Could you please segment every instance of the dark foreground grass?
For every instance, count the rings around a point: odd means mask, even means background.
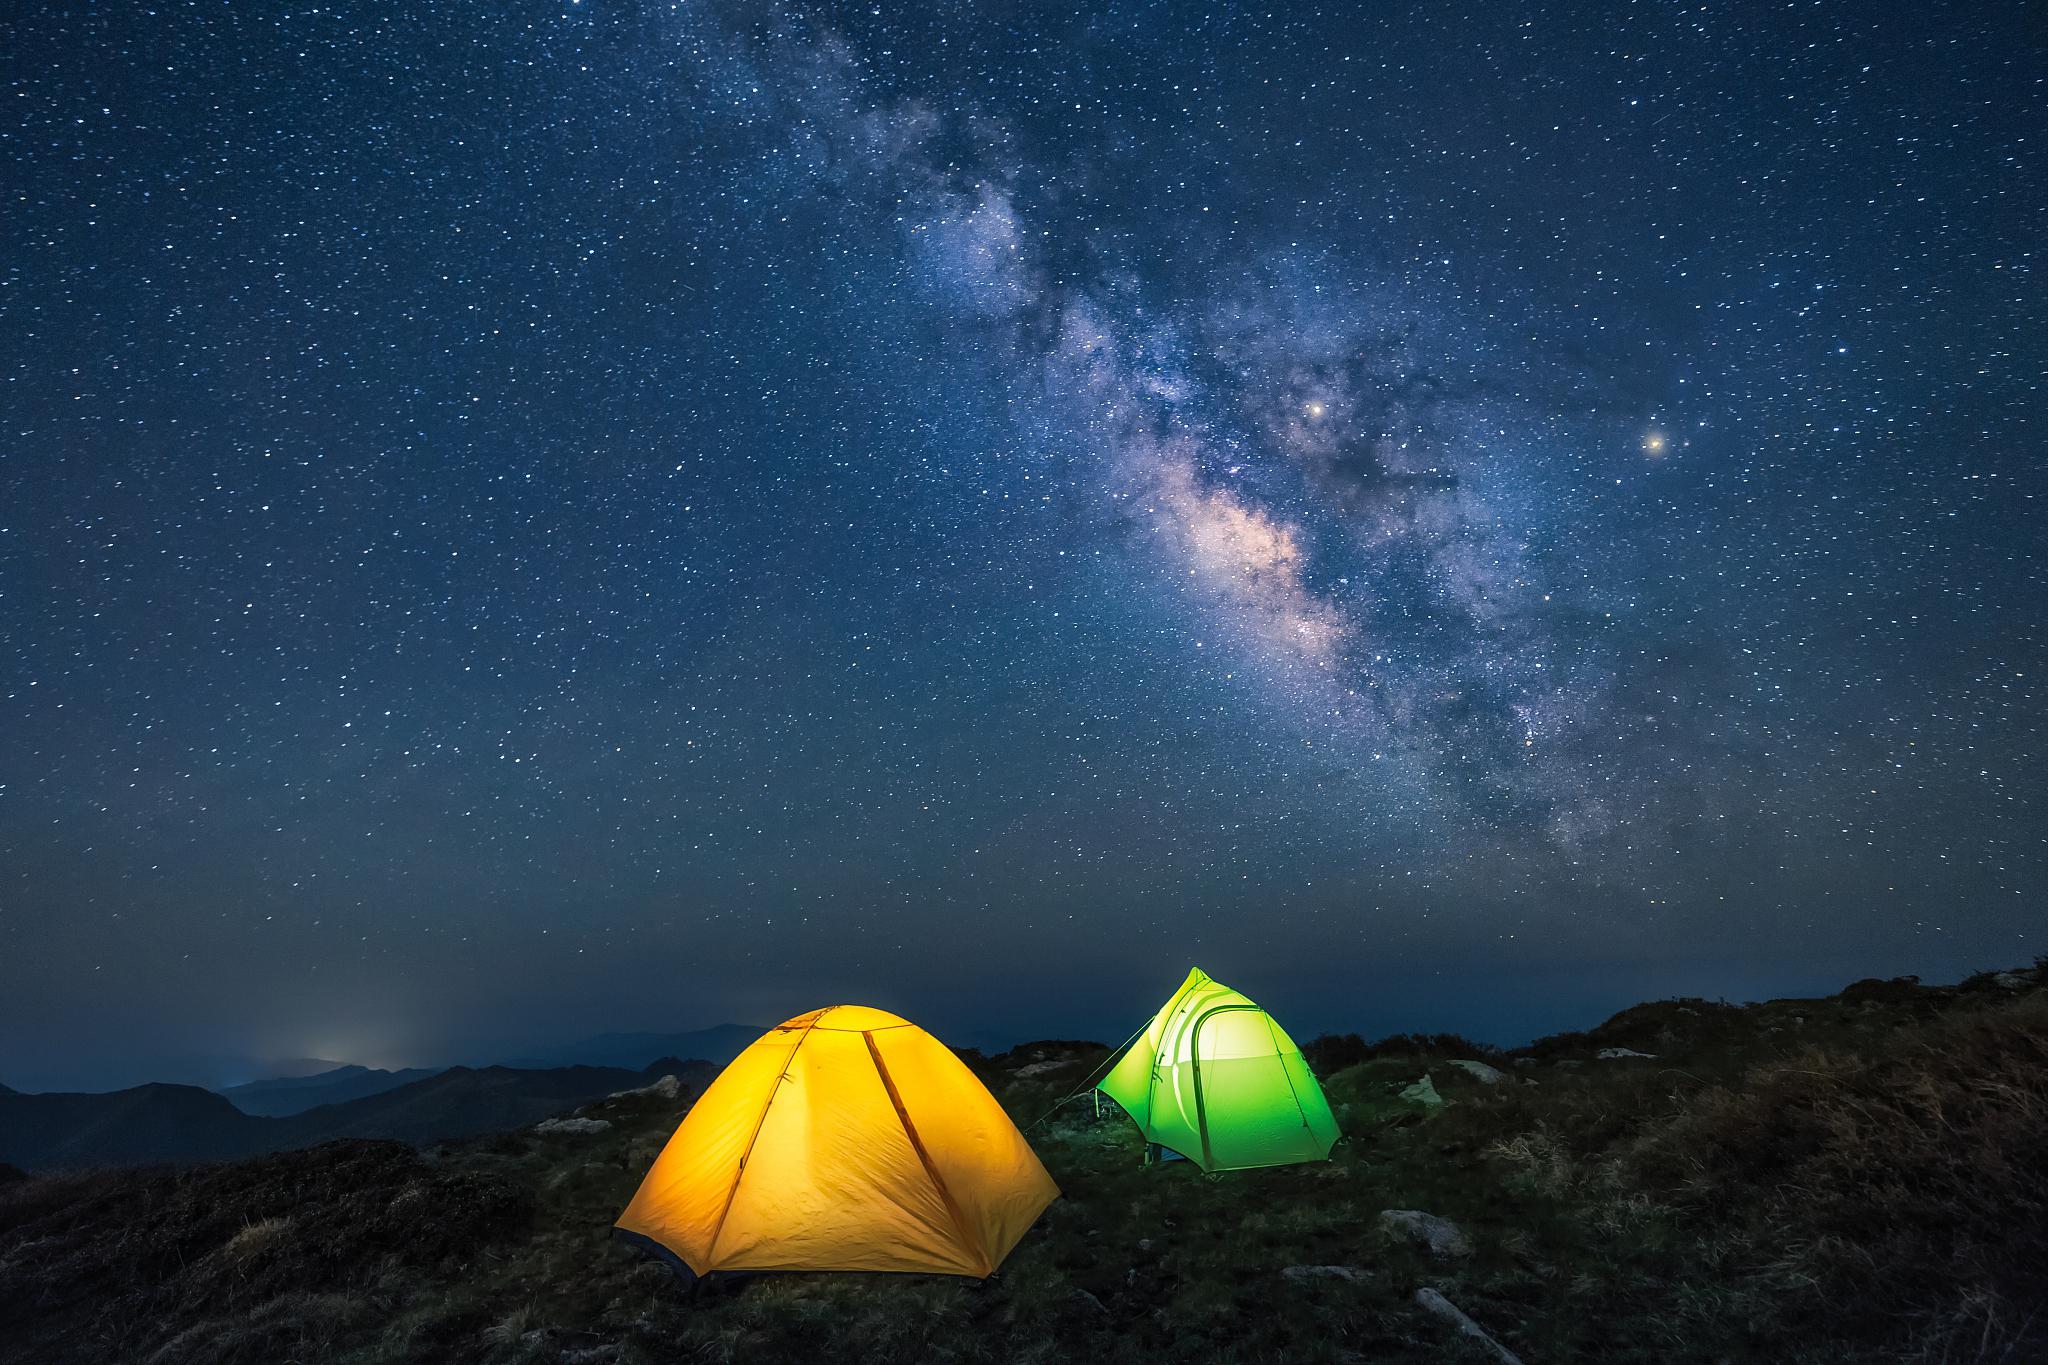
[[[0,1360],[634,1362],[679,1361],[1477,1361],[1491,1358],[1413,1306],[1417,1286],[1436,1286],[1529,1362],[2048,1360],[2048,974],[2037,970],[1943,989],[1889,982],[1829,999],[1738,1008],[1687,1000],[1639,1007],[1592,1031],[1506,1057],[1444,1039],[1322,1047],[1332,1099],[1349,1136],[1330,1163],[1208,1178],[1185,1162],[1147,1168],[1131,1125],[1085,1098],[1065,1105],[1030,1134],[1065,1193],[990,1282],[879,1276],[763,1276],[684,1291],[669,1273],[608,1239],[609,1227],[682,1109],[653,1094],[614,1099],[587,1111],[614,1123],[599,1135],[518,1135],[418,1152],[393,1144],[354,1143],[190,1172],[125,1172],[0,1183]],[[1021,1122],[1039,1116],[1103,1054],[1087,1044],[1042,1044],[976,1063]],[[1461,1223],[1474,1254],[1444,1263],[1381,1230],[1379,1212],[1423,1208]],[[1448,1102],[1431,1113],[1396,1097],[1426,1071]],[[1509,1078],[1490,1086],[1447,1060],[1484,1055]],[[1629,1047],[1655,1058],[1599,1061],[1600,1047]]]

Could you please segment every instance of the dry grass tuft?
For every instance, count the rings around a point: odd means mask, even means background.
[[[1699,1221],[1731,1227],[1768,1251],[1743,1273],[1777,1287],[1809,1324],[1824,1323],[1850,1341],[1906,1336],[1920,1352],[1989,1359],[2026,1344],[2048,1347],[2034,1313],[2048,1297],[2048,1000],[2037,997],[2005,1009],[1965,1015],[1906,1031],[1873,1056],[1810,1049],[1784,1063],[1756,1068],[1739,1085],[1713,1087],[1671,1122],[1644,1134],[1626,1155],[1636,1178]]]
[[[222,1246],[222,1254],[233,1260],[247,1260],[279,1242],[293,1226],[290,1217],[274,1216],[247,1223]]]

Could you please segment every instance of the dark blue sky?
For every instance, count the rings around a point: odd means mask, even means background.
[[[11,10],[0,34],[0,1077],[92,1078],[123,1051],[426,1060],[605,1029],[769,1021],[836,999],[884,1004],[956,1036],[1126,1032],[1196,963],[1258,997],[1295,1030],[1449,1028],[1511,1042],[1659,993],[1746,997],[2026,961],[2044,947],[2042,302],[2044,45],[2034,5],[1131,5],[225,4]]]

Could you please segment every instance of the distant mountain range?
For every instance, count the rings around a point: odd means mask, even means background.
[[[563,1044],[470,1047],[428,1059],[428,1064],[388,1070],[317,1058],[206,1054],[154,1055],[135,1053],[62,1066],[39,1065],[40,1059],[20,1058],[4,1069],[6,1089],[23,1093],[80,1092],[110,1093],[149,1084],[187,1085],[226,1094],[245,1112],[276,1117],[362,1096],[427,1076],[450,1065],[544,1069],[578,1065],[641,1068],[656,1057],[671,1056],[726,1063],[767,1030],[763,1026],[724,1024],[700,1030],[675,1032],[606,1033]],[[315,1098],[291,1099],[292,1087],[301,1082],[312,1087],[336,1086]]]
[[[528,1051],[507,1063],[516,1067],[543,1068],[576,1065],[629,1067],[638,1070],[660,1056],[706,1060],[723,1066],[768,1031],[764,1026],[726,1024],[700,1030],[674,1033],[607,1033],[572,1043]]]
[[[439,1074],[435,1068],[375,1069],[348,1064],[310,1076],[269,1079],[227,1088],[217,1092],[246,1114],[277,1117],[302,1113],[318,1107],[364,1098]]]
[[[388,1138],[420,1143],[520,1127],[665,1074],[677,1074],[688,1088],[699,1088],[766,1030],[748,1025],[722,1025],[706,1029],[671,1033],[612,1033],[534,1050],[507,1065],[382,1069],[299,1058],[270,1063],[213,1057],[205,1067],[174,1066],[169,1074],[220,1076],[269,1072],[265,1079],[207,1086],[156,1081],[107,1092],[26,1093],[0,1084],[0,1161],[29,1169],[235,1159],[342,1138]]]
[[[706,1029],[673,1033],[611,1033],[531,1051],[504,1064],[504,1068],[526,1071],[544,1071],[570,1067],[618,1068],[640,1072],[657,1058],[699,1060],[723,1066],[766,1030],[748,1025],[721,1025]],[[419,1067],[389,1070],[339,1064],[313,1074],[282,1076],[216,1090],[250,1116],[287,1117],[325,1106],[364,1099],[442,1074],[441,1068]]]
[[[518,1128],[615,1092],[646,1085],[657,1076],[639,1069],[577,1066],[538,1070],[503,1067],[455,1067],[367,1095],[282,1116],[246,1113],[221,1095],[188,1085],[149,1084],[104,1094],[0,1092],[0,1161],[31,1170],[83,1166],[224,1160],[315,1144],[342,1137],[389,1138],[419,1143]],[[689,1094],[708,1084],[718,1068],[703,1062],[666,1063],[659,1074],[678,1074]]]
[[[87,1090],[106,1092],[151,1083],[180,1084],[215,1090],[268,1079],[306,1077],[335,1069],[345,1063],[331,1059],[299,1057],[262,1057],[234,1054],[156,1054],[139,1051],[60,1066],[46,1065],[41,1058],[21,1057],[4,1068],[5,1079],[12,1089],[26,1093]]]

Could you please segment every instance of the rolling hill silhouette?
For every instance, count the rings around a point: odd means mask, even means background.
[[[151,1084],[109,1093],[0,1094],[0,1161],[34,1171],[72,1167],[225,1160],[314,1145],[338,1138],[384,1138],[419,1143],[523,1127],[558,1111],[654,1080],[648,1072],[612,1067],[570,1067],[536,1070],[505,1067],[457,1067],[377,1093],[284,1116],[246,1114],[221,1095],[192,1086]],[[716,1070],[707,1063],[684,1063],[708,1075]]]
[[[277,1117],[298,1114],[317,1107],[363,1098],[439,1074],[439,1068],[372,1069],[357,1065],[345,1065],[312,1076],[268,1079],[227,1088],[217,1091],[246,1114]]]

